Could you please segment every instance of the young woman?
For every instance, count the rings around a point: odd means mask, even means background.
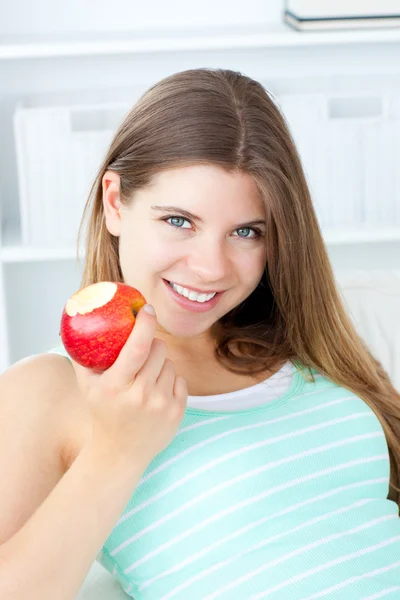
[[[155,309],[155,316],[141,309],[132,333],[112,367],[100,375],[75,363],[61,346],[12,365],[0,378],[0,428],[3,447],[0,475],[4,490],[0,497],[0,598],[75,598],[95,558],[114,575],[128,595],[138,600],[254,600],[267,597],[273,600],[400,598],[400,397],[383,367],[356,332],[347,314],[330,264],[298,154],[283,115],[262,85],[241,73],[222,69],[193,69],[171,75],[150,88],[126,116],[112,142],[89,195],[82,222],[88,217],[82,287],[98,282],[124,282],[138,289]]]

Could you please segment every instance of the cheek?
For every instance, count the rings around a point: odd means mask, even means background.
[[[167,243],[159,237],[148,232],[144,234],[133,235],[132,233],[121,240],[120,245],[120,253],[121,263],[124,270],[130,273],[139,273],[144,274],[157,273],[164,274],[179,257],[174,247],[171,243]]]
[[[263,250],[258,253],[247,253],[243,256],[239,262],[239,268],[244,280],[250,284],[254,284],[259,281],[261,277],[265,267],[265,255]]]

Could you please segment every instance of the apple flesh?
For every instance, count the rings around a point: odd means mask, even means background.
[[[128,338],[136,322],[136,316],[141,307],[146,303],[144,296],[136,289],[126,284],[118,282],[98,282],[81,289],[69,298],[63,310],[59,334],[66,350],[72,359],[82,366],[101,372],[109,368],[115,361]]]

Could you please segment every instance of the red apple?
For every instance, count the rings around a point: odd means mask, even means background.
[[[72,359],[80,365],[98,371],[105,371],[114,363],[135,325],[137,313],[146,302],[144,296],[136,289],[126,284],[106,281],[92,284],[74,293],[68,300],[64,308],[62,315],[59,334],[66,350]]]

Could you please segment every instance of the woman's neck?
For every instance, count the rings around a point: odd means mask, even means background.
[[[182,376],[186,381],[188,389],[188,395],[193,396],[205,396],[229,393],[250,387],[266,380],[278,371],[286,361],[282,361],[269,370],[267,369],[255,375],[245,374],[236,374],[229,371],[214,360],[203,360],[199,359],[195,361],[188,360],[184,361],[180,360],[176,361],[174,358],[169,356],[175,365],[177,375]]]

